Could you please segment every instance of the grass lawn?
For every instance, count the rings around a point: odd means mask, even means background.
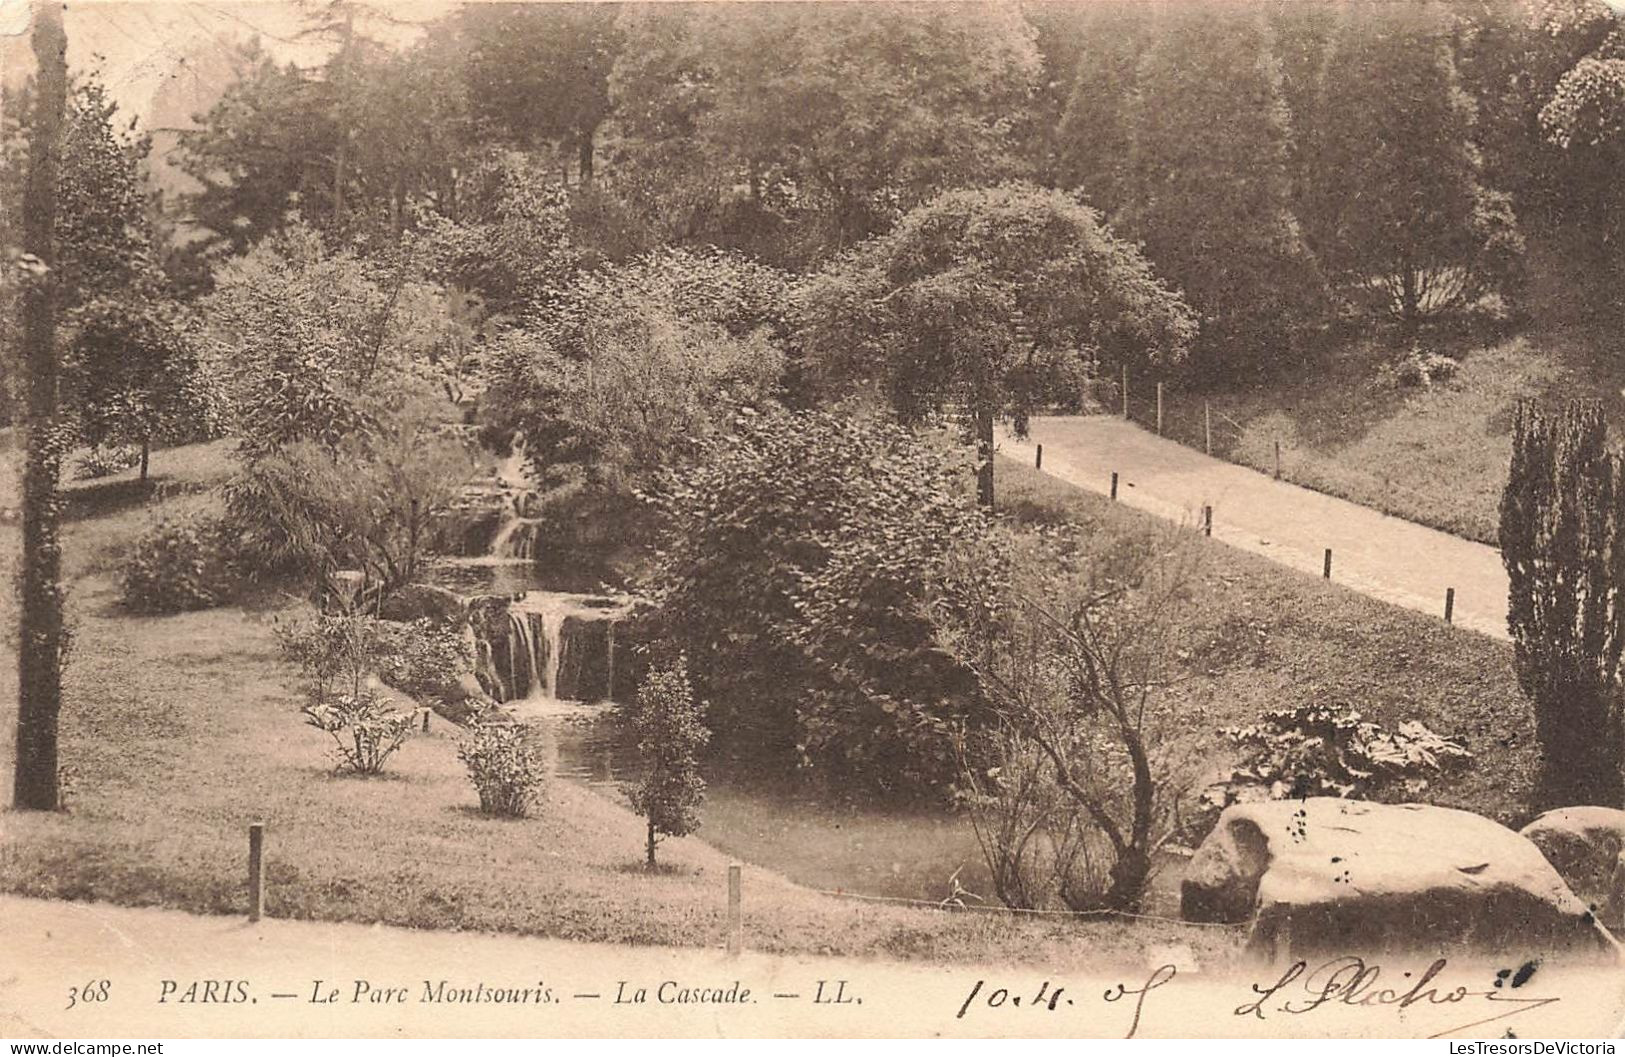
[[[1437,782],[1422,799],[1483,814],[1516,826],[1530,818],[1526,805],[1538,759],[1532,712],[1517,685],[1510,646],[1277,565],[1264,558],[1192,536],[1202,552],[1197,587],[1202,601],[1184,617],[1211,648],[1193,650],[1177,704],[1181,728],[1209,732],[1192,750],[1218,755],[1224,742],[1213,732],[1226,726],[1251,722],[1265,710],[1314,703],[1345,705],[1388,727],[1415,718],[1440,733],[1460,738],[1476,758],[1469,771]],[[1162,524],[1150,515],[1123,507],[1002,457],[997,467],[1000,507],[1020,521],[1052,523],[1070,520],[1115,537],[1145,531]]]
[[[407,744],[379,780],[336,777],[328,764],[326,736],[304,725],[271,634],[276,612],[232,608],[166,617],[136,617],[119,609],[115,574],[121,549],[160,509],[206,501],[196,489],[225,470],[225,448],[210,445],[157,453],[153,469],[171,484],[150,505],[120,497],[119,483],[83,486],[65,537],[75,643],[66,681],[62,752],[72,777],[67,814],[0,814],[0,889],[32,895],[237,914],[246,906],[245,831],[251,820],[268,823],[269,912],[276,916],[502,931],[631,943],[714,946],[722,941],[727,856],[694,838],[667,843],[660,873],[641,869],[642,823],[611,798],[567,781],[555,781],[539,817],[515,823],[484,820],[458,760],[449,723]],[[1471,772],[1432,789],[1429,798],[1519,823],[1536,758],[1529,712],[1513,681],[1508,647],[1368,599],[1216,544],[1203,544],[1206,602],[1189,615],[1193,624],[1232,646],[1219,674],[1195,679],[1179,702],[1181,726],[1217,749],[1217,727],[1250,719],[1266,708],[1313,700],[1346,702],[1385,724],[1415,718],[1464,740],[1478,758]],[[1235,953],[1234,933],[1174,924],[1094,922],[938,911],[854,902],[812,893],[765,869],[746,868],[746,943],[759,950],[1071,965],[1142,961],[1148,948],[1187,943],[1206,966],[1224,965]],[[1027,521],[1073,519],[1115,535],[1145,531],[1153,520],[1006,461],[1000,465],[1002,507]],[[13,634],[0,654],[0,783],[10,781],[15,683]],[[0,526],[0,560],[16,561],[17,531]],[[9,593],[2,612],[8,633],[15,623]]]
[[[1558,245],[1532,240],[1532,285],[1521,301],[1532,317],[1524,333],[1487,347],[1456,348],[1461,370],[1451,379],[1423,388],[1401,388],[1381,380],[1380,367],[1395,360],[1400,350],[1375,338],[1360,339],[1315,366],[1260,388],[1211,394],[1214,454],[1273,473],[1276,441],[1281,444],[1281,475],[1293,482],[1475,540],[1496,543],[1499,501],[1510,456],[1513,409],[1524,396],[1555,404],[1575,396],[1601,399],[1612,421],[1625,422],[1625,361],[1619,357],[1617,297],[1577,271]],[[1165,403],[1165,433],[1199,449],[1204,445],[1203,394],[1169,393]],[[1154,405],[1140,392],[1133,408],[1136,422],[1155,422]]]
[[[90,504],[103,514],[71,520],[65,535],[74,647],[66,677],[61,749],[72,778],[66,814],[0,814],[0,889],[29,895],[231,914],[246,908],[246,827],[254,820],[268,824],[268,911],[272,916],[384,923],[424,928],[493,930],[615,942],[700,946],[722,943],[728,857],[694,838],[668,842],[661,850],[666,869],[650,874],[641,867],[643,822],[611,799],[568,781],[555,781],[537,818],[510,823],[484,819],[456,755],[454,729],[444,722],[404,746],[381,779],[335,777],[325,734],[304,725],[271,632],[276,613],[231,608],[165,617],[134,617],[119,609],[115,573],[121,547],[153,517],[143,506],[112,500]],[[1075,921],[897,907],[817,895],[761,868],[746,867],[745,942],[757,950],[1056,965],[1140,963],[1151,946],[1188,944],[1205,967],[1226,964],[1237,946],[1233,931],[1172,924]],[[194,488],[225,470],[224,447],[209,445],[156,453],[153,470],[173,483],[158,507],[203,501]],[[16,699],[14,632],[0,653],[0,780],[10,786]],[[0,526],[0,560],[15,561],[19,541],[14,525]],[[2,606],[6,629],[15,628],[10,593]]]

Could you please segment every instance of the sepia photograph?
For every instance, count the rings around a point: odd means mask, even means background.
[[[0,0],[0,887],[0,1037],[13,1053],[187,1053],[186,1040],[350,1039],[364,1051],[428,1039],[1402,1039],[1453,1053],[1613,1053],[1625,1010],[1625,0],[761,0],[750,2],[371,0]],[[1590,1040],[1576,1049],[1455,1049],[1481,1039]]]

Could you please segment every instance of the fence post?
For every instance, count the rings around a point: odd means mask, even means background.
[[[1329,580],[1331,576],[1332,564],[1332,552],[1331,548],[1326,548],[1324,552],[1323,574],[1323,578]]]
[[[1278,481],[1281,477],[1280,446],[1279,438],[1274,439],[1274,478]]]
[[[1212,509],[1211,505],[1204,505],[1203,509],[1204,531],[1205,535],[1211,538],[1212,532]]]
[[[1129,370],[1126,362],[1122,368],[1122,417],[1126,420],[1130,419],[1129,396]]]
[[[1449,587],[1446,592],[1444,611],[1444,619],[1446,623],[1453,623],[1453,612],[1455,597],[1455,588]]]
[[[1210,405],[1208,401],[1204,401],[1204,419],[1205,453],[1211,457],[1212,451],[1211,414]]]
[[[1038,444],[1036,448],[1035,465],[1035,469],[1042,469],[1043,448],[1042,444]]]
[[[731,864],[728,869],[728,905],[727,928],[727,950],[729,954],[736,955],[740,953],[742,945],[741,882],[741,866]]]
[[[1118,492],[1118,483],[1119,477],[1118,472],[1112,471],[1111,478],[1110,497],[1114,502],[1117,498]]]
[[[422,733],[428,734],[430,730],[430,714],[431,710],[425,709],[423,713],[422,722]]]
[[[1156,382],[1156,429],[1157,435],[1161,436],[1163,432],[1163,399],[1164,383],[1160,381]]]
[[[1292,965],[1292,931],[1290,914],[1285,914],[1279,922],[1275,934],[1272,954],[1277,965],[1283,966]]]
[[[264,866],[263,853],[264,823],[252,823],[249,828],[249,922],[257,922],[262,918],[264,901]]]

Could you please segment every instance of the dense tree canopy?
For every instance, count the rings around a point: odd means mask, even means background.
[[[1169,283],[1182,291],[1202,320],[1195,367],[1211,378],[1280,366],[1288,361],[1300,331],[1323,315],[1319,271],[1300,233],[1291,198],[1290,129],[1273,35],[1262,11],[1247,14],[1205,5],[1178,5],[1154,23],[1153,43],[1141,58],[1127,109],[1127,137],[1114,225],[1135,240]]]
[[[1485,295],[1508,291],[1518,273],[1523,244],[1508,195],[1484,186],[1480,156],[1474,142],[1474,107],[1461,86],[1449,40],[1442,25],[1428,19],[1428,11],[1372,13],[1351,6],[1330,44],[1312,115],[1315,134],[1307,150],[1305,222],[1313,248],[1333,279],[1354,296],[1364,296],[1375,312],[1391,314],[1409,328],[1425,317],[1471,306]]]
[[[983,450],[983,502],[991,503],[992,418],[1003,411],[1021,413],[1070,384],[1073,394],[1092,364],[1174,364],[1187,355],[1196,324],[1184,302],[1156,277],[1149,262],[1131,245],[1110,234],[1093,211],[1063,193],[1010,184],[991,190],[949,192],[907,214],[890,234],[876,238],[807,283],[801,292],[800,338],[807,369],[834,390],[864,384],[878,386],[905,421],[919,421],[926,413],[952,405],[970,410],[976,417],[975,433]]]

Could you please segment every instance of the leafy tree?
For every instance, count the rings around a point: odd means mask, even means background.
[[[1140,243],[1143,251],[1169,283],[1178,288],[1203,320],[1191,367],[1208,379],[1277,367],[1323,308],[1316,296],[1321,279],[1292,212],[1289,130],[1272,34],[1262,11],[1206,5],[1181,5],[1163,10],[1151,44],[1141,59],[1127,110],[1127,152],[1112,225]]]
[[[61,386],[76,438],[87,445],[135,443],[141,447],[141,478],[146,479],[152,442],[193,436],[207,430],[212,402],[207,379],[190,336],[191,325],[156,260],[151,208],[143,176],[151,141],[120,122],[117,106],[94,74],[71,92],[58,179],[59,206],[56,221]]]
[[[580,183],[589,185],[594,180],[596,139],[611,110],[609,75],[622,46],[615,5],[492,4],[467,7],[455,17],[455,29],[464,39],[469,53],[465,73],[475,116],[490,123],[518,146],[531,151],[553,143],[575,157]]]
[[[568,196],[561,184],[547,176],[535,161],[509,153],[481,160],[464,180],[467,186],[459,217],[424,217],[417,249],[431,278],[479,297],[484,314],[515,319],[543,317],[560,310],[563,295],[581,270],[583,249],[572,241]]]
[[[38,70],[30,123],[28,175],[22,210],[22,249],[30,266],[22,290],[22,346],[27,446],[24,466],[20,592],[18,709],[13,802],[18,809],[51,811],[59,807],[58,740],[62,671],[68,638],[63,621],[64,586],[61,579],[60,476],[64,444],[57,401],[56,299],[59,282],[51,272],[58,259],[56,230],[63,129],[67,93],[66,40],[60,3],[46,1],[35,5],[31,41]]]
[[[662,170],[661,180],[694,178],[700,188],[678,192],[747,230],[772,231],[775,217],[797,225],[798,260],[838,251],[890,226],[900,214],[944,188],[1012,176],[1011,118],[1026,103],[1040,67],[1031,29],[1015,9],[992,5],[788,5],[721,10],[683,9],[638,14],[628,25],[628,41],[611,81],[617,116],[624,122],[627,167]]]
[[[372,236],[387,241],[411,225],[418,210],[456,218],[474,195],[464,183],[469,143],[474,134],[462,72],[463,56],[454,38],[436,34],[408,51],[390,50],[357,34],[348,20],[340,19],[335,50],[324,64],[313,70],[278,64],[255,43],[240,56],[241,78],[199,119],[200,127],[179,134],[178,166],[202,187],[183,198],[191,220],[206,230],[213,249],[237,255],[276,230],[290,213],[317,228],[346,237]]]
[[[1108,233],[1095,212],[1065,194],[1016,185],[987,190],[949,192],[909,213],[891,233],[873,240],[808,283],[800,293],[799,339],[808,371],[835,389],[863,383],[879,385],[905,421],[918,421],[930,411],[955,403],[972,414],[979,453],[979,498],[986,506],[993,503],[994,416],[1007,410],[1022,414],[1044,395],[1037,380],[1047,374],[1076,384],[1089,364],[1176,363],[1184,357],[1197,328],[1185,303],[1159,281],[1137,249]]]
[[[780,299],[787,283],[777,271],[726,255],[669,251],[583,275],[558,300],[556,310],[524,329],[500,333],[491,343],[484,414],[493,428],[522,435],[539,480],[550,488],[574,483],[623,497],[648,484],[661,470],[693,458],[708,438],[726,431],[739,408],[761,406],[774,395],[784,360],[768,335],[783,326]]]
[[[685,652],[719,738],[826,779],[877,786],[896,794],[940,794],[955,776],[951,731],[971,717],[975,705],[963,671],[935,647],[921,608],[928,584],[956,545],[981,533],[985,521],[963,489],[963,467],[948,451],[871,415],[811,411],[743,416],[734,435],[719,438],[652,496],[665,518],[655,561],[641,590],[655,603],[657,636]]]
[[[1580,804],[1625,807],[1625,778],[1622,774],[1625,734],[1621,716],[1620,658],[1625,642],[1625,618],[1616,602],[1625,574],[1625,500],[1618,459],[1608,450],[1605,419],[1600,404],[1578,401],[1555,415],[1524,401],[1514,420],[1513,453],[1500,512],[1500,548],[1510,578],[1508,623],[1520,685],[1533,705],[1542,758],[1533,808],[1538,811]]]
[[[1150,43],[1148,23],[1141,4],[1133,2],[1103,2],[1075,6],[1079,54],[1058,130],[1055,151],[1055,182],[1062,188],[1077,191],[1088,203],[1109,215],[1120,205],[1123,175],[1121,166],[1129,151],[1129,109],[1141,57]]]
[[[78,438],[86,444],[134,443],[140,446],[139,475],[144,482],[148,478],[150,449],[155,440],[189,439],[211,432],[217,398],[206,366],[201,362],[192,324],[173,300],[132,304],[127,296],[101,297],[77,309],[73,315],[71,344],[63,363],[74,405]]]
[[[1428,8],[1389,10],[1377,12],[1350,6],[1329,46],[1311,121],[1314,132],[1303,153],[1314,160],[1300,214],[1313,248],[1332,282],[1413,331],[1424,318],[1467,309],[1485,295],[1507,292],[1519,274],[1523,244],[1509,198],[1483,185],[1481,161],[1473,140],[1473,106],[1462,90],[1447,34]]]
[[[1571,61],[1550,85],[1537,118],[1547,140],[1561,150],[1570,170],[1563,184],[1569,207],[1591,232],[1601,260],[1612,270],[1618,266],[1618,245],[1625,237],[1625,191],[1621,190],[1617,174],[1625,158],[1625,31],[1616,12],[1603,5],[1582,0],[1552,0],[1539,6],[1542,28],[1558,45],[1559,53]]]
[[[315,230],[296,223],[221,268],[214,291],[201,303],[207,353],[222,382],[230,425],[248,461],[304,438],[330,446],[366,421],[368,401],[395,406],[443,386],[449,361],[438,354],[459,332],[444,290],[420,278],[414,261],[403,252],[364,257],[352,250],[329,251]]]
[[[319,89],[296,65],[279,65],[255,42],[245,48],[241,60],[243,75],[201,119],[201,127],[180,134],[177,159],[182,170],[202,186],[184,200],[188,215],[230,254],[240,254],[277,228],[290,211],[302,212],[308,219],[330,185],[330,160],[336,148],[338,133],[332,114],[320,105]]]
[[[294,442],[251,463],[233,483],[227,498],[238,528],[248,530],[248,551],[270,567],[292,566],[316,571],[324,594],[336,591],[336,574],[344,570],[361,571],[360,597],[370,608],[419,577],[436,520],[450,508],[474,473],[475,463],[463,439],[450,432],[438,408],[413,403],[400,410],[374,416],[370,426],[344,435],[331,448],[308,439]]]
[[[641,686],[630,718],[646,773],[641,782],[623,787],[634,811],[647,819],[646,861],[649,868],[656,867],[656,845],[662,837],[681,837],[696,831],[700,827],[699,807],[704,800],[705,782],[700,772],[698,754],[712,736],[704,724],[705,707],[695,700],[682,656],[673,665],[651,669]]]

